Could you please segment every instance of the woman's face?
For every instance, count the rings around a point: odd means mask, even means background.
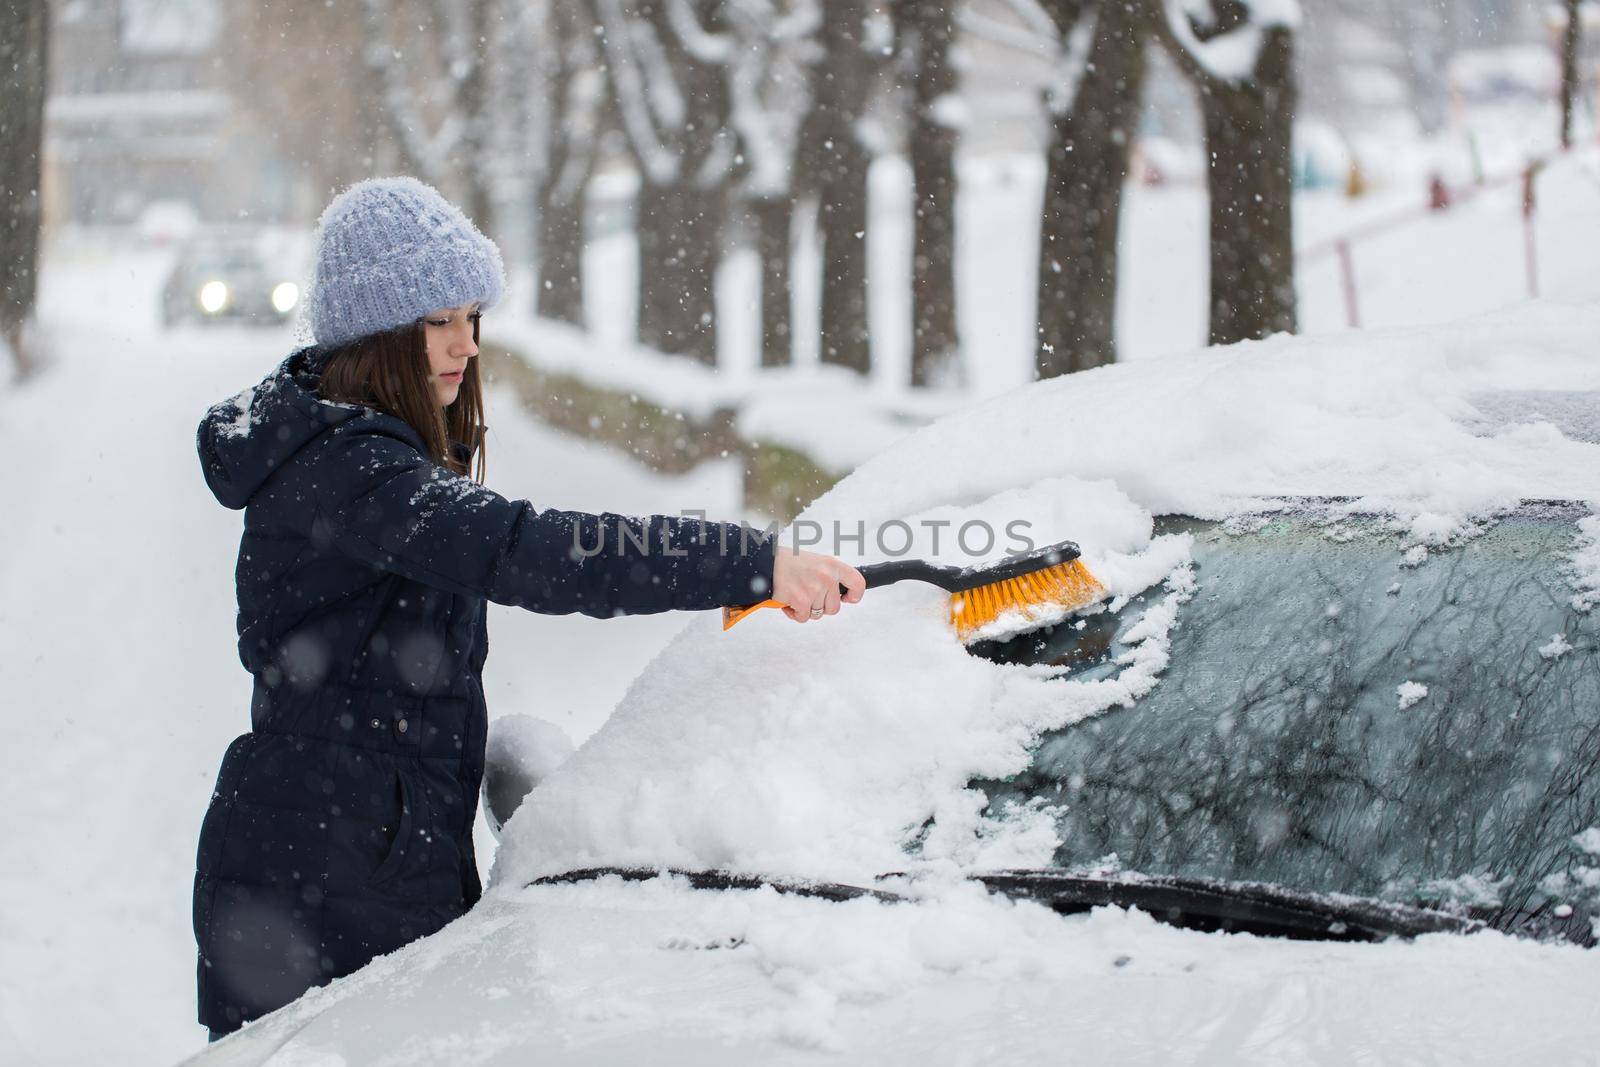
[[[426,348],[429,365],[430,383],[441,406],[448,407],[457,397],[467,363],[479,352],[474,339],[474,326],[480,314],[478,302],[459,307],[441,309],[424,317]]]

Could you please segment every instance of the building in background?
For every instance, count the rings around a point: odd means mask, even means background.
[[[272,138],[237,106],[226,86],[219,46],[223,20],[219,0],[67,0],[53,5],[51,87],[45,115],[45,224],[129,225],[154,205],[179,215],[186,204],[197,220],[280,219],[291,214],[293,197],[286,165],[272,150]]]

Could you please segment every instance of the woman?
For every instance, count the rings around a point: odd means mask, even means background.
[[[543,510],[483,487],[483,392],[476,358],[479,319],[505,292],[499,250],[432,188],[409,177],[360,182],[335,198],[319,220],[316,271],[307,309],[317,344],[296,351],[259,385],[209,410],[197,434],[206,482],[223,505],[245,511],[237,573],[239,653],[254,678],[252,729],[229,745],[201,831],[194,894],[200,1020],[215,1038],[452,921],[482,894],[471,837],[482,773],[487,717],[480,676],[487,652],[487,600],[553,614],[579,612],[599,618],[746,603],[772,595],[797,622],[822,617],[863,595],[860,572],[827,556],[778,550],[775,540],[729,524]]]

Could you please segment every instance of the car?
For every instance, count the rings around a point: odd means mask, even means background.
[[[1012,612],[968,646],[955,640],[942,591],[903,582],[804,628],[764,612],[725,632],[712,617],[690,622],[633,683],[609,720],[566,760],[490,797],[501,838],[487,897],[462,920],[241,1030],[192,1062],[753,1063],[1278,1062],[1583,1060],[1600,1040],[1590,1001],[1600,970],[1600,528],[1600,305],[1533,304],[1455,325],[1252,343],[1048,380],[944,417],[873,458],[801,513],[827,551],[840,530],[859,558],[1003,556],[985,532],[1075,537],[1108,595],[1071,615]]]
[[[300,300],[301,286],[290,277],[291,272],[273,264],[264,256],[252,234],[206,232],[185,243],[168,275],[162,290],[162,323],[169,328],[180,324],[233,322],[264,326],[280,326],[290,321]]]

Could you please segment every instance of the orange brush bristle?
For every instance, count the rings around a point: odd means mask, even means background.
[[[1030,619],[1046,614],[1071,611],[1091,604],[1105,596],[1106,590],[1079,558],[1026,574],[951,594],[950,622],[963,643],[1008,612],[1019,611]]]

